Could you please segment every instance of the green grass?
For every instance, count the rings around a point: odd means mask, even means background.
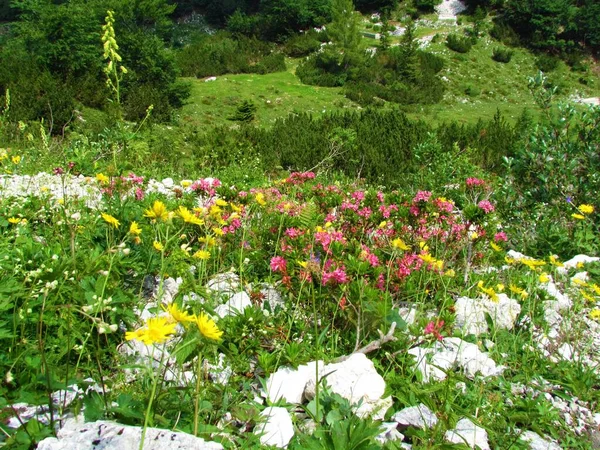
[[[230,125],[236,123],[228,120],[234,113],[239,102],[246,100],[252,100],[257,107],[255,123],[261,126],[269,126],[278,118],[287,117],[290,113],[303,112],[319,115],[336,111],[349,110],[357,110],[360,106],[342,96],[341,88],[332,88],[304,85],[294,74],[296,63],[291,60],[288,71],[263,75],[251,74],[221,75],[214,81],[206,82],[201,79],[186,78],[192,85],[192,93],[187,105],[180,112],[180,120],[199,126]]]
[[[455,53],[445,46],[445,35],[452,30],[461,33],[465,26],[454,27],[444,24],[438,29],[423,27],[417,28],[416,35],[420,37],[440,33],[439,42],[428,45],[427,50],[442,56],[447,63],[441,74],[446,80],[447,91],[442,102],[434,105],[412,105],[404,108],[410,117],[423,119],[435,123],[454,121],[471,124],[481,118],[491,118],[499,109],[508,120],[516,120],[526,108],[535,116],[539,114],[528,86],[528,78],[537,74],[538,70],[535,65],[535,55],[525,49],[515,48],[512,60],[506,64],[499,63],[491,59],[493,49],[503,45],[486,36],[481,38],[466,55]],[[296,112],[306,112],[316,116],[337,111],[358,110],[360,106],[344,97],[342,88],[331,88],[303,85],[294,73],[299,60],[288,59],[288,71],[263,75],[249,74],[224,75],[211,82],[188,78],[192,85],[192,94],[187,105],[180,111],[180,119],[195,126],[208,127],[219,125],[232,125],[236,123],[228,120],[234,113],[238,104],[244,100],[252,100],[257,107],[255,124],[267,128],[277,119]],[[559,87],[559,100],[566,100],[574,96],[587,97],[600,96],[600,79],[595,75],[573,72],[562,61],[556,71],[547,74],[548,79]],[[582,76],[593,81],[589,86],[578,81]],[[367,45],[376,46],[377,41],[365,38]]]

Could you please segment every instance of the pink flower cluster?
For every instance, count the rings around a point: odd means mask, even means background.
[[[472,188],[478,186],[482,186],[486,184],[486,183],[484,180],[476,178],[472,178],[472,177],[466,179],[466,186]]]
[[[212,197],[216,194],[215,188],[220,187],[222,183],[219,179],[213,178],[207,178],[203,179],[200,179],[192,183],[190,187],[191,191],[199,191],[204,193]]]
[[[441,321],[436,323],[432,321],[430,321],[426,326],[424,329],[424,334],[427,335],[433,335],[437,340],[442,341],[443,339],[442,335],[440,333],[444,325],[444,321]]]
[[[492,203],[488,200],[482,200],[478,203],[478,207],[484,211],[486,213],[494,212],[495,208]]]
[[[334,270],[328,272],[324,271],[322,277],[322,284],[324,285],[339,284],[343,284],[348,282],[348,278],[346,273],[343,267],[339,267]]]
[[[298,185],[303,183],[308,180],[311,180],[315,178],[315,173],[313,172],[294,172],[290,174],[290,176],[284,181],[287,183],[294,185]]]
[[[276,256],[271,258],[270,265],[272,271],[275,272],[285,272],[287,268],[287,262],[284,257],[278,256]]]
[[[421,201],[424,202],[428,202],[432,194],[431,192],[427,191],[418,191],[414,198],[413,199],[413,203],[417,203]]]

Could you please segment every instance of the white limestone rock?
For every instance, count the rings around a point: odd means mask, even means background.
[[[399,432],[397,428],[399,423],[395,422],[383,422],[380,427],[381,433],[375,437],[375,440],[381,444],[384,445],[389,442],[403,441],[404,435]]]
[[[398,312],[400,316],[405,322],[407,326],[410,326],[414,324],[416,320],[416,317],[417,309],[412,307],[400,307],[398,311]]]
[[[461,330],[465,336],[471,334],[477,335],[485,333],[488,331],[488,327],[485,315],[487,311],[482,301],[478,299],[471,299],[467,297],[459,297],[455,303],[455,327]]]
[[[581,254],[580,254],[563,263],[563,266],[557,268],[557,272],[561,274],[567,273],[569,269],[576,268],[580,265],[600,261],[600,257],[593,257]]]
[[[455,429],[446,431],[445,435],[445,439],[449,442],[457,444],[465,444],[473,449],[486,450],[490,450],[487,433],[484,429],[476,425],[467,418],[462,418],[456,425]]]
[[[215,308],[215,314],[222,318],[229,315],[242,314],[247,307],[252,307],[252,303],[250,298],[247,293],[242,291],[235,294],[224,304],[220,305]]]
[[[317,362],[313,361],[305,365],[301,365],[295,370],[288,367],[281,367],[274,373],[269,376],[266,385],[266,396],[270,402],[274,403],[283,398],[287,402],[293,404],[301,404],[307,383],[312,380],[313,384],[316,376],[316,368]],[[324,365],[322,361],[318,361],[319,369],[319,378]]]
[[[438,421],[436,416],[425,404],[420,404],[417,406],[409,407],[395,413],[391,419],[400,425],[401,428],[415,427],[423,429],[435,427]]]
[[[392,403],[391,397],[382,399],[385,389],[385,382],[382,376],[378,374],[372,362],[363,353],[354,353],[345,360],[339,363],[327,364],[319,374],[319,380],[324,380],[332,392],[340,395],[349,401],[352,405],[357,405],[360,401],[360,406],[354,409],[355,414],[360,417],[370,416],[377,420],[382,419],[387,409]],[[314,397],[315,383],[314,378],[307,383],[305,391],[305,397],[310,400]]]
[[[100,450],[133,449],[139,448],[142,432],[142,427],[123,425],[110,421],[99,421],[87,423],[77,419],[68,419],[65,423],[63,428],[58,431],[57,438],[46,438],[38,444],[38,450]],[[144,442],[144,450],[183,450],[187,449],[202,450],[223,450],[223,445],[213,442],[208,442],[203,439],[184,433],[155,428],[148,428],[146,434]]]
[[[230,295],[234,294],[240,290],[240,281],[238,275],[232,272],[227,272],[218,274],[211,278],[208,282],[206,287],[209,292],[213,292],[217,297],[223,294]]]
[[[294,429],[291,418],[288,411],[284,408],[280,407],[269,407],[261,412],[261,417],[266,418],[265,422],[256,426],[254,432],[260,436],[260,440],[263,445],[274,446],[280,448],[285,448],[294,435]]]
[[[436,342],[433,347],[416,347],[409,350],[409,354],[416,356],[417,369],[421,372],[424,382],[437,381],[445,379],[449,370],[460,369],[469,378],[473,380],[478,373],[485,378],[501,374],[506,367],[497,365],[486,353],[480,351],[477,345],[464,341],[459,338],[452,337],[446,338],[441,342]]]
[[[532,431],[525,431],[520,435],[520,439],[530,445],[529,446],[530,450],[561,450],[561,447],[557,444],[551,441],[547,440],[543,438],[538,434]]]

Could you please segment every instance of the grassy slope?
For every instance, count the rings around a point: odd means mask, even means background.
[[[508,64],[496,63],[491,57],[494,48],[502,45],[485,35],[467,54],[459,54],[448,49],[445,45],[445,37],[452,28],[459,32],[466,26],[454,26],[448,23],[429,20],[416,29],[417,37],[439,34],[435,42],[430,44],[427,49],[444,57],[446,65],[441,75],[446,78],[448,90],[443,101],[435,105],[417,105],[405,107],[409,115],[436,123],[453,120],[461,122],[473,122],[481,118],[491,118],[498,108],[508,119],[516,119],[526,107],[535,113],[536,108],[527,86],[527,79],[537,73],[534,55],[526,49],[515,48],[513,58]],[[344,97],[341,88],[328,88],[303,85],[294,74],[298,60],[288,60],[288,71],[266,75],[244,74],[219,76],[216,81],[207,82],[203,80],[189,79],[192,83],[192,96],[180,114],[182,120],[199,126],[228,125],[233,124],[227,118],[233,115],[238,102],[245,99],[253,100],[257,107],[256,123],[261,126],[268,126],[276,119],[294,112],[303,111],[318,115],[327,112],[361,108]],[[558,69],[547,76],[550,80],[561,86],[560,98],[566,99],[576,95],[582,97],[600,96],[600,79],[595,75],[593,86],[586,86],[577,81],[584,74],[573,72],[562,61]],[[365,39],[368,45],[377,46],[375,39]]]

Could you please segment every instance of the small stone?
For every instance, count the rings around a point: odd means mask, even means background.
[[[225,304],[220,305],[215,308],[215,314],[222,318],[229,315],[242,314],[245,309],[253,306],[249,296],[244,292],[238,292],[231,297]]]
[[[478,448],[481,450],[490,450],[487,433],[484,429],[476,425],[467,418],[462,418],[456,425],[455,429],[446,431],[445,438],[449,442],[457,444],[465,444],[474,449]]]
[[[402,441],[405,437],[397,430],[398,424],[397,422],[385,422],[380,425],[381,433],[375,437],[376,441],[383,445],[389,442]]]
[[[540,435],[532,431],[525,431],[520,435],[520,439],[525,442],[529,444],[530,450],[561,450],[560,446],[553,442],[542,438]]]
[[[280,407],[269,407],[261,412],[261,417],[266,418],[266,422],[256,426],[254,432],[260,436],[260,440],[263,445],[274,446],[281,448],[285,448],[294,435],[294,429],[291,418],[288,411],[284,408]]]
[[[391,418],[403,428],[414,427],[424,429],[433,427],[437,424],[438,420],[435,414],[424,404],[419,404],[421,405],[406,408],[396,413]]]

